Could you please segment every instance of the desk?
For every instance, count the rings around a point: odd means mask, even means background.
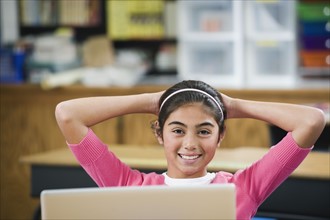
[[[330,219],[329,209],[330,205],[330,188],[329,184],[330,176],[330,154],[322,152],[311,152],[299,167],[294,172],[263,204],[258,211],[264,216],[270,216],[288,219],[316,219],[316,217],[323,219]],[[96,186],[95,184],[80,166],[68,148],[64,148],[58,150],[22,157],[21,162],[31,165],[32,170],[31,175],[31,196],[39,197],[41,191],[45,189],[81,187],[92,187]],[[120,159],[131,167],[146,172],[155,171],[160,173],[165,171],[167,166],[162,147],[138,147],[126,145],[115,145],[110,148]],[[220,149],[216,154],[214,159],[209,165],[209,171],[224,171],[233,172],[246,167],[264,155],[268,149],[251,147],[243,147],[232,149]]]

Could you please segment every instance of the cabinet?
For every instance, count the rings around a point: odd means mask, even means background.
[[[199,79],[207,82],[214,86],[225,87],[274,87],[278,88],[285,87],[293,87],[295,80],[297,63],[295,29],[295,1],[285,1],[281,0],[269,1],[254,0],[256,1],[179,1],[178,10],[180,14],[179,25],[179,76],[184,79]]]

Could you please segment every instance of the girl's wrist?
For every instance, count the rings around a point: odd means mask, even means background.
[[[249,113],[247,112],[249,108],[249,104],[247,104],[251,102],[248,100],[246,100],[235,98],[231,100],[231,106],[229,114],[230,114],[230,118],[245,118],[249,116]]]
[[[143,94],[145,95],[145,99],[147,100],[148,104],[146,106],[147,108],[147,112],[153,114],[158,115],[159,107],[159,101],[161,94],[162,93],[145,93],[147,94]]]
[[[227,119],[233,118],[237,117],[237,105],[238,99],[229,97],[230,96],[226,96],[224,99],[224,103],[227,113]]]

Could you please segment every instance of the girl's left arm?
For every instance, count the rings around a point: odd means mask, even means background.
[[[325,117],[323,112],[316,108],[302,105],[282,103],[253,101],[232,98],[223,94],[222,94],[224,103],[227,109],[227,118],[251,118],[264,121],[274,125],[288,132],[292,132],[293,138],[298,145],[303,148],[311,147],[316,141],[325,127]]]

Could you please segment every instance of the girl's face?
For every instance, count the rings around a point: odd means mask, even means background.
[[[183,106],[172,112],[165,122],[163,130],[163,138],[159,138],[160,143],[164,145],[165,155],[167,159],[168,167],[167,175],[173,178],[193,178],[205,176],[207,172],[207,166],[214,156],[217,148],[221,141],[219,135],[219,126],[213,117],[201,103],[191,103]]]

